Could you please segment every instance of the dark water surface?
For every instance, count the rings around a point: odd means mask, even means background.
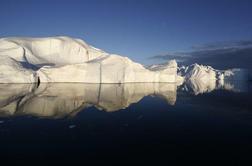
[[[63,162],[67,160],[119,160],[136,159],[140,160],[157,159],[251,159],[252,147],[252,92],[249,83],[237,89],[233,86],[213,88],[198,86],[179,86],[172,84],[129,84],[125,85],[115,84],[98,85],[94,84],[42,84],[38,88],[31,85],[9,85],[4,84],[0,86],[1,93],[0,100],[0,158],[12,160],[58,160]]]

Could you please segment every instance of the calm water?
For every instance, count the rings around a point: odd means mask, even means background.
[[[250,83],[242,82],[224,83],[220,86],[194,83],[178,86],[174,84],[42,84],[38,86],[25,84],[26,85],[4,84],[0,85],[0,158],[12,160],[57,160],[63,162],[67,160],[96,160],[159,159],[251,159],[252,147],[252,92]]]

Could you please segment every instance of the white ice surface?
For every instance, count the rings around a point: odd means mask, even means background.
[[[209,66],[195,64],[185,67],[178,67],[176,61],[173,60],[161,65],[153,65],[149,67],[146,67],[127,58],[119,55],[111,54],[89,45],[83,41],[84,40],[67,37],[62,37],[34,38],[23,38],[13,37],[0,39],[0,83],[32,83],[40,81],[41,82],[71,82],[94,83],[122,83],[145,82],[158,82],[179,83],[197,80],[199,82],[206,84],[215,80],[221,81],[230,80],[246,80],[251,77],[245,69],[217,70]]]
[[[6,56],[0,56],[0,83],[32,83],[37,82],[38,78],[37,79],[37,74],[36,72],[29,69],[24,68],[21,63],[10,57]]]
[[[244,69],[237,68],[224,70],[219,70],[215,69],[210,66],[201,65],[197,64],[193,64],[189,66],[183,66],[178,68],[178,75],[182,76],[186,79],[201,79],[202,81],[207,80],[223,80],[221,79],[230,80],[248,80],[249,74],[248,70]]]
[[[159,70],[150,70],[139,64],[132,61],[128,58],[117,55],[105,55],[84,63],[77,64],[71,65],[67,65],[60,67],[43,67],[37,71],[41,82],[74,82],[97,83],[118,83],[141,82],[176,82],[177,70],[177,65],[175,61],[172,65],[168,65],[163,68]]]
[[[100,50],[90,46],[80,39],[76,39],[68,37],[59,37],[37,38],[20,38],[13,37],[9,38],[4,38],[0,39],[0,55],[6,55],[18,61],[26,62],[38,66],[49,65],[53,66],[57,66],[61,65],[81,63],[86,62],[95,58],[99,56],[107,54],[106,52]]]
[[[244,69],[235,69],[221,70],[217,70],[211,67],[212,66],[207,66],[196,64],[192,64],[194,65],[187,66],[183,66],[178,68],[178,77],[180,76],[184,78],[185,86],[183,87],[186,91],[190,91],[194,93],[195,95],[210,92],[216,89],[222,89],[234,91],[246,91],[246,84],[248,80],[248,71]]]
[[[154,68],[147,69],[143,65],[134,62],[128,58],[122,56],[109,54],[101,50],[87,44],[83,41],[79,39],[75,39],[67,37],[51,37],[47,38],[6,38],[0,39],[0,55],[3,61],[8,61],[7,65],[0,63],[3,75],[0,75],[0,83],[31,83],[40,80],[40,82],[72,82],[95,83],[116,83],[139,82],[177,82],[177,65],[176,61],[171,61],[165,65]],[[15,70],[16,73],[20,73],[17,79],[9,74],[7,70]],[[27,79],[31,74],[31,78]],[[19,63],[23,65],[22,68]],[[21,67],[17,67],[18,64]],[[24,78],[22,80],[22,74]]]

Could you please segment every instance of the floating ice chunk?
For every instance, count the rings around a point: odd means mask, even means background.
[[[247,80],[249,79],[249,75],[248,70],[244,69],[236,68],[228,70],[227,70],[223,72],[223,76],[225,80]]]
[[[69,125],[69,129],[72,129],[76,127],[76,125]]]

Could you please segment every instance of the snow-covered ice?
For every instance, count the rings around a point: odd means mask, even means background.
[[[18,61],[25,62],[38,66],[42,66],[46,65],[55,66],[71,64],[82,63],[94,59],[99,56],[107,54],[107,53],[103,51],[90,46],[82,40],[73,38],[60,36],[60,37],[36,38],[19,38],[15,37],[5,38],[0,39],[0,55],[6,55]]]
[[[50,67],[46,66],[39,69],[37,72],[41,82],[72,82],[95,83],[114,83],[151,82],[176,82],[177,72],[177,66],[176,61],[170,65],[168,65],[161,69],[157,70],[150,70],[146,68],[142,65],[134,62],[128,58],[117,55],[104,55],[92,60],[85,63],[66,65],[59,67]]]
[[[197,64],[193,64],[191,65],[178,67],[178,75],[181,76],[187,80],[193,79],[196,80],[200,80],[204,82],[208,82],[210,80],[248,80],[249,76],[249,74],[248,70],[244,69],[234,68],[235,69],[219,70],[215,69],[210,66],[201,65]]]
[[[133,61],[126,57],[107,53],[90,45],[79,39],[75,39],[67,37],[32,38],[13,38],[4,38],[0,39],[0,51],[1,61],[0,66],[2,70],[0,72],[0,83],[31,83],[39,81],[42,82],[71,82],[94,83],[116,83],[139,82],[177,82],[177,65],[176,61],[168,62],[165,66],[149,69],[140,64]],[[18,77],[14,77],[15,72]]]
[[[206,66],[197,64],[193,64],[189,66],[183,66],[178,68],[178,77],[180,76],[184,78],[184,86],[183,88],[187,91],[191,91],[194,95],[210,92],[216,89],[222,89],[234,91],[246,91],[246,87],[248,80],[248,71],[244,69],[237,69],[219,70],[215,69],[210,66]]]
[[[83,41],[84,40],[67,37],[62,37],[34,38],[23,38],[13,37],[0,39],[0,83],[24,83],[47,82],[69,82],[92,83],[132,83],[136,82],[140,83],[147,82],[161,82],[182,84],[184,82],[199,82],[205,84],[212,84],[216,80],[223,82],[227,80],[246,80],[250,77],[247,71],[243,69],[217,70],[209,66],[195,64],[188,66],[178,67],[176,61],[172,60],[162,65],[154,65],[147,67],[133,61],[126,57],[114,54],[111,54],[89,45]]]
[[[0,83],[30,83],[37,82],[38,79],[36,71],[34,71],[30,69],[25,68],[21,63],[10,57],[4,55],[0,55]]]

